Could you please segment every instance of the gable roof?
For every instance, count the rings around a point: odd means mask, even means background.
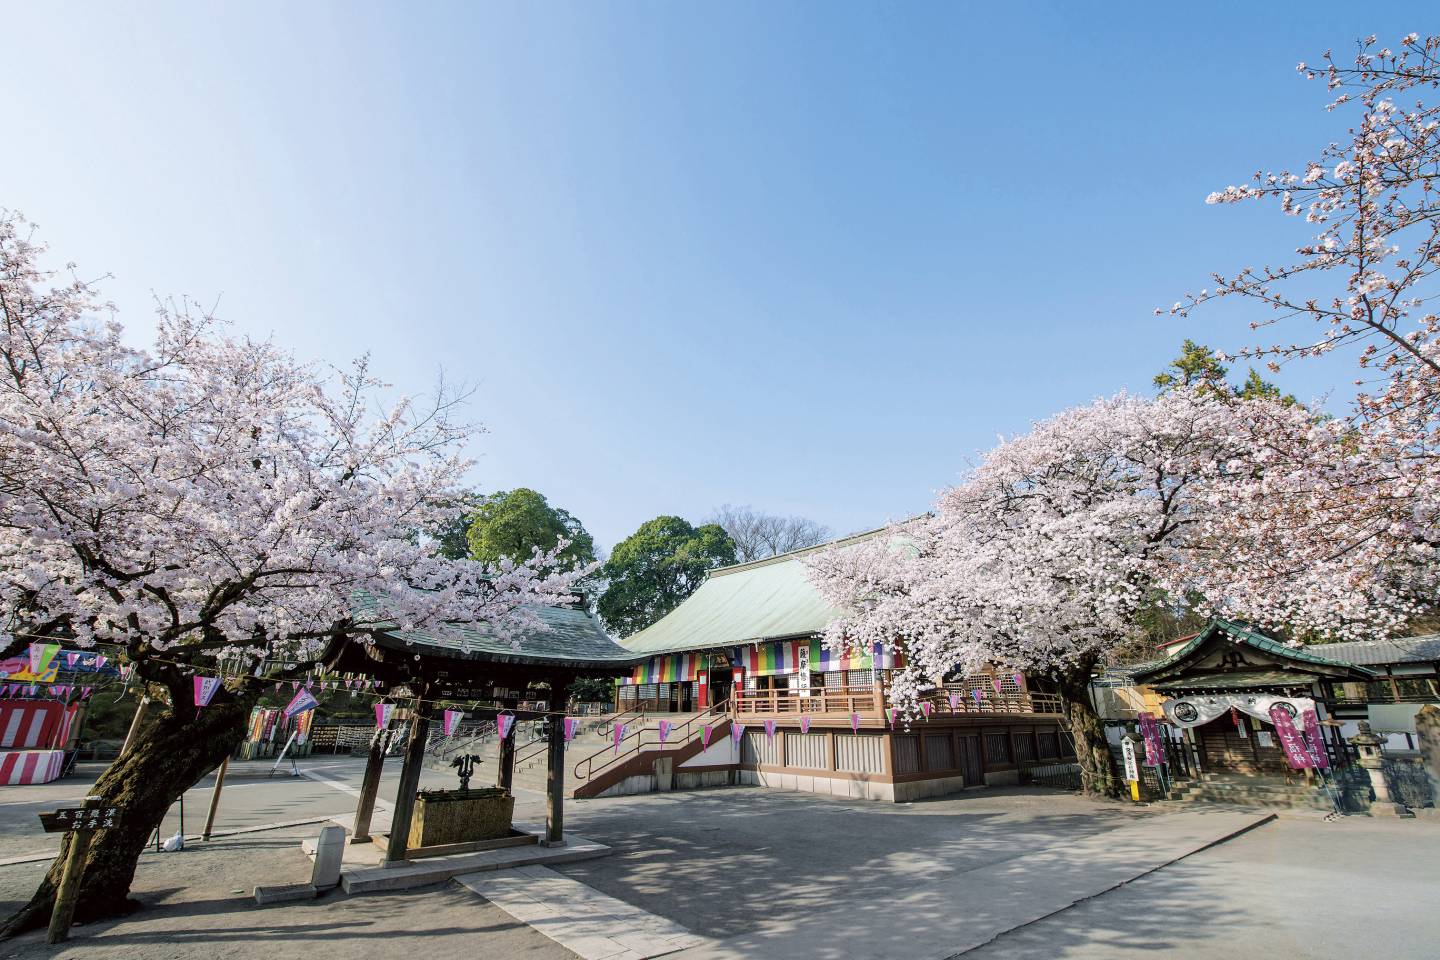
[[[537,606],[529,609],[543,624],[543,629],[525,631],[515,646],[486,629],[458,627],[442,631],[402,630],[387,631],[377,637],[377,642],[392,647],[403,645],[422,655],[500,663],[585,667],[624,667],[641,659],[620,645],[604,631],[594,616],[580,606]],[[372,596],[358,594],[351,600],[357,612],[374,614],[379,607]]]
[[[1257,650],[1280,661],[1282,669],[1337,679],[1368,679],[1375,676],[1374,672],[1348,662],[1316,655],[1314,647],[1291,647],[1247,625],[1232,621],[1215,618],[1199,633],[1163,660],[1141,665],[1129,671],[1135,683],[1153,685],[1180,679],[1187,667],[1199,660],[1206,650],[1222,639]]]
[[[782,555],[711,570],[698,589],[665,617],[619,642],[630,651],[644,655],[724,647],[770,640],[806,637],[821,633],[827,624],[844,612],[826,602],[808,578],[803,559],[829,549],[844,548],[870,539],[884,532],[884,527]]]
[[[1431,662],[1440,661],[1440,635],[1427,635],[1418,637],[1310,645],[1306,649],[1315,655],[1330,660],[1365,666]]]

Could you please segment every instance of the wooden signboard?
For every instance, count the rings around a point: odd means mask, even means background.
[[[122,810],[120,806],[97,806],[82,808],[62,808],[53,812],[39,814],[45,833],[98,830],[114,827]]]

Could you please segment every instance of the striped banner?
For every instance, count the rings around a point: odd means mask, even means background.
[[[63,767],[65,752],[61,750],[25,750],[0,754],[0,785],[45,784],[58,778]]]
[[[893,669],[898,666],[896,654],[877,641],[870,652],[854,649],[839,650],[824,646],[817,637],[811,641],[810,663],[812,671],[825,672],[877,669]]]
[[[626,685],[684,682],[688,682],[696,680],[704,658],[700,653],[680,653],[652,657],[647,661],[635,667],[630,678],[626,680]]]
[[[60,703],[52,701],[20,701],[0,705],[0,748],[16,750],[39,749],[48,749],[57,745],[53,742],[65,721],[65,709]]]

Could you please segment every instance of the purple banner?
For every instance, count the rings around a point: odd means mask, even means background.
[[[1315,762],[1306,749],[1305,744],[1285,704],[1275,703],[1269,708],[1269,713],[1289,765],[1295,769],[1306,769],[1315,767]]]
[[[1137,714],[1140,731],[1145,740],[1146,750],[1145,765],[1157,767],[1164,763],[1164,754],[1158,724],[1153,714],[1148,712],[1141,712]]]
[[[810,727],[811,719],[809,715],[802,715],[799,721],[800,729],[803,734],[808,734]]]
[[[1313,709],[1305,709],[1302,714],[1302,719],[1305,736],[1309,743],[1310,751],[1315,762],[1315,766],[1320,769],[1328,769],[1329,761],[1324,739],[1318,721],[1317,712]]]
[[[663,720],[658,721],[658,731],[659,741],[662,745],[666,743],[670,731],[673,725],[671,721]]]
[[[573,740],[579,727],[580,718],[576,717],[565,717],[563,721],[563,727],[564,739],[567,743]]]
[[[314,697],[307,691],[301,690],[297,694],[283,710],[284,718],[289,719],[300,713],[313,709],[318,705]]]

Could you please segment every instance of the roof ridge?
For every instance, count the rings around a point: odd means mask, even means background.
[[[734,573],[784,562],[802,556],[871,539],[891,529],[896,523],[892,523],[873,529],[851,534],[825,542],[754,560],[716,568],[707,571],[707,577],[728,575]],[[921,514],[896,522],[909,523],[927,514]]]

